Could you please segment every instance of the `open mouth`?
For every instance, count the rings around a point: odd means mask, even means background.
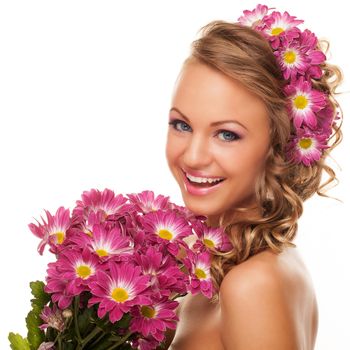
[[[219,184],[225,180],[226,179],[220,179],[222,180],[215,181],[211,183],[207,182],[204,182],[200,183],[192,181],[187,177],[185,172],[183,172],[186,179],[191,185],[200,188],[206,188],[213,187]]]

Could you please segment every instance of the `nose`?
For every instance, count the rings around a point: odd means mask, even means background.
[[[212,157],[209,143],[207,139],[202,135],[198,134],[196,135],[193,133],[191,137],[188,138],[189,140],[186,147],[183,160],[185,165],[189,168],[198,169],[202,169],[206,167],[211,163]]]

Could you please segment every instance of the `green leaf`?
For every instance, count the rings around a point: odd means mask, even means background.
[[[39,305],[35,303],[32,303],[32,309],[28,314],[26,318],[26,323],[28,331],[27,336],[28,342],[29,340],[30,347],[32,350],[36,350],[39,346],[45,339],[45,333],[39,327],[43,322],[43,321],[40,316],[40,312],[41,313],[44,306],[43,305]],[[33,292],[33,287],[32,290]]]
[[[10,345],[11,349],[16,350],[30,350],[30,347],[27,339],[22,337],[20,334],[15,334],[12,332],[10,332],[8,338],[10,342]]]
[[[30,286],[32,295],[34,296],[34,299],[31,299],[32,305],[34,304],[37,305],[42,308],[51,300],[50,295],[44,291],[44,286],[45,286],[44,282],[40,281],[36,281],[34,282],[30,282]]]
[[[125,329],[129,327],[129,324],[131,320],[131,316],[130,313],[125,313],[123,316],[116,324],[117,327],[123,328]]]
[[[91,321],[94,310],[90,308],[86,308],[78,317],[78,322],[80,334],[83,336],[91,330],[91,325],[93,329],[95,327]]]

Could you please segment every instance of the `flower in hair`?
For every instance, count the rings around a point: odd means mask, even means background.
[[[285,39],[288,41],[290,41],[299,36],[300,32],[299,28],[295,27],[299,24],[305,22],[302,20],[296,20],[294,16],[290,16],[287,11],[282,14],[279,12],[274,11],[273,13],[266,18],[265,26],[263,32],[268,35],[269,40],[273,49],[277,49],[280,45],[282,40]]]
[[[292,160],[298,163],[302,162],[304,165],[309,166],[315,161],[319,160],[323,149],[327,148],[326,139],[326,135],[318,135],[304,129],[298,129],[297,135],[293,137],[287,148],[287,153]]]
[[[259,4],[253,11],[247,10],[243,10],[244,15],[239,18],[240,23],[247,26],[257,27],[262,21],[262,20],[266,15],[269,9],[266,5],[261,5]]]
[[[317,127],[317,120],[316,113],[325,107],[326,103],[325,96],[324,94],[312,88],[311,83],[307,81],[301,76],[296,82],[285,87],[284,92],[289,97],[289,103],[287,107],[289,111],[289,114],[292,118],[295,127],[300,128],[303,123],[313,129]]]
[[[283,91],[288,100],[287,109],[292,125],[292,130],[286,150],[287,158],[297,164],[301,163],[306,166],[310,166],[320,159],[325,149],[329,148],[328,141],[332,133],[332,127],[337,119],[337,113],[330,102],[328,93],[315,88],[313,82],[322,78],[323,74],[322,67],[326,59],[325,55],[318,47],[318,40],[315,34],[306,28],[303,32],[297,26],[304,22],[286,12],[282,13],[275,11],[268,13],[272,8],[259,4],[253,11],[243,10],[243,16],[238,18],[238,22],[242,25],[250,27],[262,34],[269,42],[286,83]]]

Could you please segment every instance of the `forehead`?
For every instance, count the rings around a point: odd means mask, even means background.
[[[256,95],[251,92],[241,83],[227,76],[221,72],[204,64],[196,62],[191,62],[184,65],[175,84],[172,100],[172,107],[177,107],[186,115],[192,119],[200,115],[201,117],[206,116],[212,121],[216,121],[228,117],[241,118],[241,121],[250,122],[254,123],[258,120],[267,122],[267,113],[265,103]]]

